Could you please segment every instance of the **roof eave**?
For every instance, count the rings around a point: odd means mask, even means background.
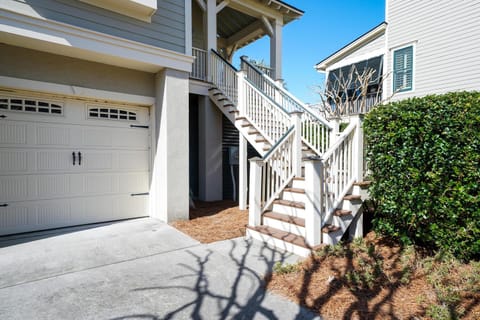
[[[314,68],[319,72],[325,72],[328,66],[339,60],[353,51],[372,40],[385,33],[386,28],[388,23],[383,22],[367,32],[332,54],[326,58],[315,65]]]

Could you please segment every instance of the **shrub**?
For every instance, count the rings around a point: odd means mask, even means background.
[[[370,188],[370,194],[379,204],[374,220],[374,228],[381,233],[396,237],[406,243],[413,243],[436,249],[448,250],[461,259],[479,258],[480,254],[480,202],[479,198],[480,182],[480,92],[460,92],[409,99],[380,106],[366,116],[364,124],[365,132],[368,143],[367,152],[367,159],[373,182]]]

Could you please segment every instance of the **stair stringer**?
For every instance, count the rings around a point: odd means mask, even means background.
[[[209,91],[209,97],[225,116],[233,123],[235,127],[247,140],[262,157],[271,149],[271,144],[268,140],[268,138],[263,136],[247,118],[241,116],[237,107],[229,98],[225,96],[221,90],[213,86]]]

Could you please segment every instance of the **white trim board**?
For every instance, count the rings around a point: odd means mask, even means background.
[[[153,97],[129,94],[108,91],[68,85],[51,83],[41,81],[29,80],[4,76],[0,76],[0,91],[28,91],[33,92],[38,95],[42,93],[48,95],[53,95],[61,98],[78,99],[87,99],[105,102],[106,101],[114,103],[124,103],[145,106],[152,106],[155,102],[155,98]]]
[[[6,3],[0,2],[0,31],[2,42],[14,45],[47,52],[138,70],[149,72],[157,72],[164,68],[169,68],[187,72],[191,72],[192,66],[194,60],[192,56],[129,40],[46,19],[33,12],[22,14],[10,11]]]

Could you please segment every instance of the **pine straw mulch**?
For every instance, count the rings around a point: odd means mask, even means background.
[[[248,222],[248,211],[239,209],[235,202],[231,201],[225,201],[207,202],[195,201],[195,209],[190,209],[190,220],[186,221],[177,221],[170,224],[176,228],[202,243],[209,243],[229,239],[245,236],[245,227]]]
[[[372,231],[360,243],[326,248],[296,265],[276,266],[276,272],[266,279],[268,289],[284,296],[320,314],[325,319],[454,319],[453,313],[464,319],[480,319],[480,285],[478,281],[478,267],[472,274],[471,266],[467,264],[451,266],[450,262],[440,263],[447,271],[435,266],[425,267],[428,260],[419,257],[419,253],[411,247],[406,249],[391,241],[376,237]],[[436,285],[432,285],[432,273],[444,277]],[[458,301],[449,303],[445,296],[453,297],[452,292],[457,295]],[[469,272],[469,277],[461,277]]]
[[[401,246],[394,242],[384,238],[379,238],[371,231],[362,241],[346,245],[328,246],[296,265],[276,266],[274,275],[268,275],[265,279],[267,289],[282,295],[318,313],[325,320],[336,319],[454,319],[456,314],[461,319],[480,319],[480,264],[461,264],[457,262],[429,260],[421,257],[422,253]],[[190,210],[190,220],[173,222],[174,227],[203,243],[208,243],[245,236],[245,226],[248,222],[248,211],[239,209],[233,201],[219,201],[217,202],[195,202],[196,208]]]

